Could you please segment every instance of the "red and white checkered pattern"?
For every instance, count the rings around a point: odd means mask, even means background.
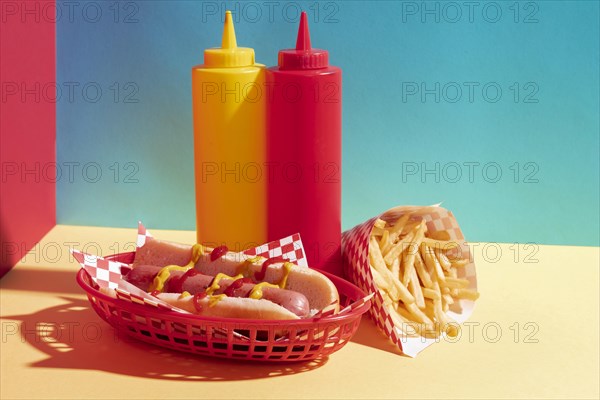
[[[250,256],[261,256],[266,258],[281,257],[286,259],[302,267],[308,267],[308,266],[299,232],[295,234],[282,239],[270,242],[254,248],[243,251],[243,254]]]
[[[147,238],[152,236],[142,223],[141,221],[138,221],[138,231],[136,245],[136,251],[140,249],[145,243]]]
[[[110,289],[114,289],[117,297],[130,302],[140,304],[144,304],[155,307],[186,313],[188,312],[172,306],[165,302],[130,284],[122,279],[121,268],[129,269],[129,265],[119,262],[105,259],[101,257],[84,253],[73,249],[71,252],[73,256],[87,272],[95,283],[101,288]]]
[[[451,212],[439,206],[425,207],[407,206],[393,208],[343,233],[342,238],[342,249],[346,270],[346,274],[355,284],[368,293],[374,293],[372,305],[369,311],[372,318],[385,335],[407,355],[415,357],[422,350],[435,342],[435,340],[425,340],[419,337],[411,337],[402,332],[399,327],[395,327],[389,314],[384,305],[383,298],[376,288],[371,274],[368,255],[369,237],[375,221],[379,218],[391,222],[395,221],[403,214],[410,212],[418,215],[424,219],[429,231],[448,230],[450,237],[450,241],[458,242],[461,246],[462,256],[470,260],[469,248],[464,241],[464,237],[456,220]],[[451,317],[461,324],[472,314],[473,302],[461,300],[462,314],[450,313]],[[474,262],[459,270],[459,276],[469,280],[471,289],[476,289],[476,276]]]
[[[445,230],[449,232],[451,241],[461,242],[464,241],[464,236],[457,223],[455,218],[452,213],[448,210],[441,208],[440,207],[440,211],[432,212],[425,217],[428,231],[436,231]]]
[[[114,289],[118,288],[121,281],[121,266],[129,267],[127,265],[119,262],[107,260],[98,256],[88,254],[72,249],[71,252],[73,256],[80,264],[82,268],[86,270],[92,279],[99,287],[103,288]]]

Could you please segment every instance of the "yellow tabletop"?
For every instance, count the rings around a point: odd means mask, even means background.
[[[473,245],[481,297],[467,326],[458,340],[441,340],[413,359],[400,355],[368,318],[364,318],[356,336],[342,349],[325,360],[296,364],[261,364],[204,358],[168,350],[120,337],[94,313],[75,281],[78,265],[71,259],[68,249],[72,247],[104,255],[133,249],[137,231],[132,229],[62,226],[58,225],[0,281],[1,365],[0,398],[128,398],[132,399],[175,398],[233,399],[254,398],[519,398],[599,398],[599,248],[497,244]],[[152,230],[155,237],[192,244],[195,239],[194,232]]]

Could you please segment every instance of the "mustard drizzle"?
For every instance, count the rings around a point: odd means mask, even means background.
[[[185,272],[193,268],[198,261],[201,256],[204,255],[204,247],[199,244],[194,244],[192,247],[192,255],[190,260],[187,265],[183,266],[173,265],[166,266],[161,269],[157,274],[154,279],[148,291],[151,292],[155,291],[162,292],[164,288],[164,285],[171,273],[171,271],[181,271]]]
[[[209,298],[209,307],[213,307],[220,301],[227,296],[224,294],[214,295],[214,292],[220,289],[219,283],[221,279],[229,279],[233,281],[246,277],[253,277],[254,273],[251,269],[251,266],[262,261],[261,265],[268,259],[259,255],[255,257],[249,258],[239,265],[237,271],[237,275],[233,277],[227,275],[223,273],[218,273],[213,280],[210,286],[206,289],[206,293]],[[203,245],[198,244],[192,245],[192,256],[189,263],[185,266],[171,265],[163,267],[158,273],[154,279],[149,289],[150,292],[155,291],[163,292],[165,282],[169,278],[171,271],[181,271],[186,272],[195,266],[201,256],[205,254]],[[263,296],[263,289],[268,287],[285,289],[290,272],[294,265],[292,262],[284,262],[282,267],[284,270],[283,276],[278,284],[273,284],[266,282],[262,282],[255,285],[249,294],[249,298],[260,300]],[[192,296],[187,291],[180,294],[179,300]]]

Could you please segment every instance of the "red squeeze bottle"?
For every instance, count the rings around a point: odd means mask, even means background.
[[[306,12],[302,12],[295,49],[281,50],[278,55],[278,66],[270,68],[266,72],[267,106],[268,215],[268,240],[276,240],[296,232],[300,233],[310,267],[320,269],[342,276],[341,254],[341,68],[328,65],[328,51],[311,48]]]

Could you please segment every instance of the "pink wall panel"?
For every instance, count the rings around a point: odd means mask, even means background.
[[[53,87],[56,80],[55,65],[55,23],[48,10],[52,9],[54,1],[0,1],[0,145],[1,167],[0,206],[0,236],[1,244],[0,277],[4,274],[55,225],[55,221],[55,122],[55,107]]]

